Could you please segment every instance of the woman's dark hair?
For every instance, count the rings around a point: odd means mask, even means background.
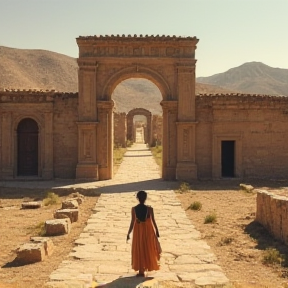
[[[142,190],[138,192],[136,198],[137,196],[137,198],[141,204],[143,204],[147,198],[147,193],[144,191]]]

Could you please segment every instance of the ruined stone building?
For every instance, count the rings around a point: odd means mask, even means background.
[[[29,178],[46,179],[61,178],[94,179],[101,180],[110,179],[113,174],[113,145],[114,139],[113,100],[111,96],[115,88],[121,81],[131,78],[144,78],[153,82],[160,90],[163,98],[161,104],[163,111],[161,138],[163,147],[162,177],[166,180],[218,179],[223,177],[246,178],[252,177],[263,178],[287,178],[288,171],[288,97],[238,94],[222,95],[195,95],[195,73],[196,65],[195,52],[198,39],[194,37],[144,36],[131,36],[93,36],[76,38],[79,49],[79,92],[70,94],[53,91],[15,90],[0,90],[0,176],[1,180]],[[151,116],[147,112],[147,142],[152,143],[154,126]],[[118,121],[118,125],[124,125],[128,135],[131,131],[128,121]]]

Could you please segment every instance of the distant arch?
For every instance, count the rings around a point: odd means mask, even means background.
[[[147,120],[147,125],[145,130],[144,128],[144,139],[145,143],[149,144],[149,147],[152,143],[151,144],[152,140],[152,114],[149,110],[142,108],[136,108],[131,110],[130,110],[127,115],[127,139],[132,141],[135,142],[135,129],[132,128],[134,128],[133,121],[134,116],[139,115],[145,116]]]

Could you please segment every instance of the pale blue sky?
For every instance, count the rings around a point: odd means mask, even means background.
[[[196,52],[197,63],[196,76],[208,76],[222,72],[247,62],[254,61],[262,62],[272,67],[288,68],[288,0],[130,0],[0,0],[0,46],[28,49],[44,49],[68,55],[74,57],[78,57],[78,47],[75,40],[78,36],[121,34],[151,34],[187,36],[195,36],[200,40]]]

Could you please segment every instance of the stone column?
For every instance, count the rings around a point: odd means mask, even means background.
[[[42,174],[42,178],[46,180],[54,178],[53,177],[53,114],[49,112],[44,114],[45,120],[45,128],[44,141],[44,145],[39,145],[40,149],[44,149],[43,165]],[[37,136],[40,137],[40,136],[41,135]]]
[[[197,179],[197,166],[195,162],[195,137],[196,133],[195,110],[195,66],[178,66],[178,111],[177,134],[177,163],[176,174],[177,180],[188,181],[193,179]]]
[[[12,115],[10,112],[4,113],[6,112],[2,113],[1,122],[1,133],[2,131],[1,140],[1,158],[2,162],[1,173],[2,179],[13,179],[13,159],[12,155],[13,151],[12,146],[13,141],[12,128]],[[13,144],[17,146],[17,142]]]
[[[97,132],[98,135],[97,140],[97,159],[99,174],[99,180],[105,180],[113,178],[113,134],[114,134],[112,125],[113,121],[113,113],[114,101],[97,101],[98,116],[99,124],[98,123]]]
[[[178,104],[177,101],[161,101],[161,105],[163,109],[163,137],[162,146],[163,150],[162,161],[162,178],[165,180],[175,180],[176,178],[177,151],[177,132],[176,128],[177,116],[177,108]]]
[[[83,63],[78,60],[79,68],[78,76],[79,80],[79,99],[78,108],[79,122],[77,122],[78,128],[78,163],[76,169],[76,179],[88,179],[99,180],[99,174],[97,162],[97,126],[96,91],[96,87],[97,67],[96,63]]]

